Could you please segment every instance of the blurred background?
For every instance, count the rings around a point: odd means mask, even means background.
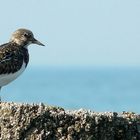
[[[77,109],[81,108],[90,109],[96,111],[134,111],[139,113],[140,97],[140,1],[123,0],[108,0],[104,1],[94,0],[48,0],[44,1],[24,0],[19,1],[15,0],[10,1],[6,0],[1,2],[0,7],[0,15],[1,19],[0,26],[0,44],[4,43],[8,41],[12,32],[20,28],[26,28],[32,30],[36,38],[47,46],[43,47],[33,45],[29,46],[30,58],[29,64],[25,72],[16,80],[1,90],[2,101],[8,101],[34,103],[44,102],[46,104],[64,107],[66,109]]]

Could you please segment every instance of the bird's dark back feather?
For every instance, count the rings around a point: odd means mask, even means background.
[[[7,74],[17,72],[22,66],[22,65],[24,61],[27,67],[27,65],[29,60],[29,56],[28,51],[25,47],[19,46],[15,43],[11,42],[7,43],[6,43],[0,46],[0,74]]]

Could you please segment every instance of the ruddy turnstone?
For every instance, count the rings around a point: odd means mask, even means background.
[[[0,46],[0,88],[8,84],[17,78],[25,69],[26,68],[29,61],[28,46],[31,44],[35,44],[39,45],[44,46],[42,43],[35,39],[33,34],[30,30],[24,29],[18,29],[13,33],[9,42],[4,44]]]

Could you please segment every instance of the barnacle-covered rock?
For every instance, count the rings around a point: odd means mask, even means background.
[[[100,113],[82,109],[71,111],[73,110],[64,110],[63,108],[57,107],[47,106],[41,103],[40,105],[35,104],[29,105],[31,104],[22,104],[2,102],[0,104],[0,140],[57,140],[113,140],[131,140],[140,139],[140,115],[136,114],[132,112],[122,112],[124,113],[108,112]]]

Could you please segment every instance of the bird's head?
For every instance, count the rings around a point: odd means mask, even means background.
[[[10,41],[15,43],[21,46],[27,46],[31,44],[35,44],[43,46],[46,46],[40,42],[36,39],[35,39],[33,34],[30,30],[24,29],[19,29],[15,31],[12,35]]]

